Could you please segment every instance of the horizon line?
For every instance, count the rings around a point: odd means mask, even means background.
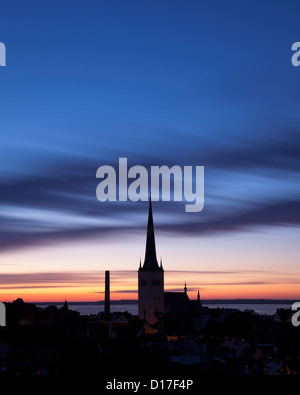
[[[243,298],[223,299],[218,298],[214,299],[199,299],[203,303],[230,303],[235,304],[233,303],[249,304],[257,302],[264,303],[281,303],[281,304],[298,301],[300,298],[296,299],[287,299],[279,298],[281,299],[263,298]],[[60,304],[64,304],[66,300],[69,305],[79,304],[103,304],[104,306],[105,300],[93,301],[68,301],[67,299],[60,301],[29,301],[25,302],[23,298],[17,298],[14,300],[23,299],[24,303],[35,304],[53,304],[55,305]],[[113,299],[109,301],[113,304],[124,303],[128,303],[137,304],[139,299]],[[15,301],[8,302],[4,301],[4,303],[12,303]],[[198,299],[189,299],[192,301],[196,301]]]

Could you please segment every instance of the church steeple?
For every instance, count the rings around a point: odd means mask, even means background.
[[[154,227],[153,221],[152,206],[151,197],[150,195],[149,204],[148,222],[147,231],[146,247],[145,254],[145,258],[143,266],[140,270],[152,271],[163,270],[161,265],[161,267],[159,267],[159,266],[156,255],[156,248],[155,244]]]
[[[159,266],[156,255],[156,251],[153,220],[151,196],[150,195],[149,203],[149,207],[145,258],[143,265],[140,264],[138,272],[138,315],[141,320],[145,320],[151,325],[158,322],[157,313],[161,313],[165,311],[164,302],[164,271],[162,265],[162,260],[160,260],[160,266]]]
[[[202,306],[200,298],[200,293],[198,288],[197,301],[197,305],[198,309],[202,309]]]

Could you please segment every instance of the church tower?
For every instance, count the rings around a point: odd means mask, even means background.
[[[149,322],[149,324],[154,324],[157,320],[154,313],[164,311],[164,273],[162,263],[158,264],[156,254],[154,230],[151,198],[150,196],[146,245],[145,258],[143,265],[140,264],[138,275],[138,314],[140,319],[143,319]]]

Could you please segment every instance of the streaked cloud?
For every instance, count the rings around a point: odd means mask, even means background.
[[[149,169],[152,164],[183,165],[192,164],[205,165],[205,206],[203,211],[192,215],[184,212],[183,203],[177,202],[165,202],[155,203],[155,217],[156,227],[183,235],[188,234],[225,232],[247,229],[254,226],[292,226],[300,224],[300,175],[298,171],[300,160],[300,139],[298,134],[294,133],[288,137],[262,142],[258,148],[255,144],[245,144],[241,147],[223,147],[223,151],[217,146],[214,150],[210,145],[208,150],[200,149],[199,155],[193,147],[188,158],[181,157],[177,162],[167,157],[163,159],[159,154],[152,160],[146,157],[133,155],[129,161],[133,164],[140,164]],[[145,202],[111,202],[101,203],[97,201],[95,194],[97,183],[95,176],[98,165],[109,164],[117,168],[118,163],[86,158],[79,161],[74,157],[66,162],[42,168],[40,175],[18,177],[16,174],[11,180],[4,179],[0,182],[1,194],[0,199],[1,237],[0,246],[2,250],[58,241],[85,238],[95,235],[105,237],[116,235],[119,231],[144,229],[147,206]]]

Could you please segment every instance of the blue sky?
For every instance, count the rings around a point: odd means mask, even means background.
[[[117,165],[119,157],[127,157],[130,165],[181,165],[205,165],[205,209],[200,213],[184,213],[183,203],[158,203],[154,209],[157,227],[162,239],[162,250],[172,254],[167,236],[172,235],[172,240],[187,240],[197,246],[201,237],[213,242],[222,237],[222,247],[233,234],[246,240],[250,233],[257,235],[257,246],[264,243],[260,232],[265,232],[278,243],[278,230],[281,234],[282,247],[288,243],[290,256],[286,255],[287,262],[294,262],[298,246],[294,239],[299,231],[300,97],[300,69],[291,65],[292,43],[300,40],[299,18],[300,6],[297,1],[108,1],[2,1],[0,17],[0,41],[6,44],[8,66],[0,68],[0,144],[1,149],[0,170],[0,249],[3,265],[18,250],[39,251],[39,260],[43,255],[39,249],[44,246],[46,250],[74,241],[84,244],[95,238],[99,244],[118,239],[119,232],[128,234],[131,254],[135,254],[136,234],[144,233],[147,208],[145,203],[102,204],[96,200],[96,169],[103,164]],[[15,265],[14,273],[23,273],[26,267]],[[233,248],[227,255],[236,260]],[[197,268],[197,251],[193,258]],[[42,270],[49,270],[46,263]]]

